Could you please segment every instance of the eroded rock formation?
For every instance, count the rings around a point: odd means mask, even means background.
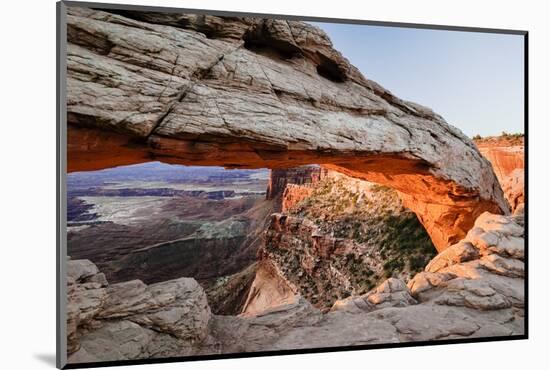
[[[507,146],[503,147],[495,146],[480,146],[479,149],[482,154],[492,163],[495,173],[499,180],[503,180],[511,174],[515,169],[524,169],[524,145],[519,146]]]
[[[289,211],[305,199],[312,195],[314,190],[314,187],[310,185],[304,185],[288,184],[283,194],[281,211],[284,212]]]
[[[220,165],[228,167],[293,167],[306,164],[320,164],[348,175],[393,187],[400,192],[407,206],[417,214],[439,251],[459,241],[482,212],[506,213],[508,208],[491,167],[468,138],[429,109],[400,99],[363,75],[335,50],[326,34],[315,26],[295,21],[133,12],[108,13],[104,11],[70,7],[67,18],[67,69],[68,171],[88,170],[146,161],[153,158],[167,162],[194,165]]]
[[[270,176],[266,196],[267,199],[274,199],[283,197],[288,185],[313,185],[317,183],[326,171],[318,166],[300,166],[302,167],[274,169],[270,171]]]
[[[391,278],[367,293],[337,301],[329,313],[322,313],[297,294],[280,305],[263,312],[256,312],[251,316],[219,316],[211,313],[203,289],[193,279],[183,278],[147,286],[138,280],[110,285],[93,264],[85,260],[68,261],[69,277],[69,359],[71,363],[219,353],[227,353],[326,347],[496,336],[520,335],[524,333],[524,230],[521,216],[503,216],[483,213],[465,238],[436,256],[421,273],[417,274],[407,285],[399,279]]]
[[[284,275],[280,270],[276,264],[264,259],[259,262],[257,271],[255,273],[253,282],[248,292],[246,301],[242,308],[241,316],[255,316],[263,313],[275,307],[282,306],[293,303],[299,295],[299,288],[283,277]]]
[[[194,344],[203,341],[207,334],[207,328],[211,315],[204,291],[194,279],[184,278],[168,281],[147,286],[139,280],[135,280],[109,285],[103,274],[88,260],[69,260],[67,264],[68,272],[67,335],[68,339],[68,354],[73,354],[69,362],[84,362],[102,360],[117,360],[142,357],[156,357],[175,348],[182,353],[190,351]]]
[[[524,206],[525,200],[525,174],[524,169],[516,169],[507,176],[502,184],[504,192],[512,211],[516,212],[519,208]]]
[[[525,202],[524,179],[525,173],[524,169],[525,165],[524,140],[523,135],[508,135],[504,136],[490,137],[475,140],[476,144],[483,156],[487,158],[491,163],[512,211],[514,211]]]
[[[274,213],[264,235],[264,240],[258,254],[259,267],[243,312],[247,315],[287,302],[290,296],[301,295],[319,309],[328,310],[335,301],[344,297],[366,293],[388,277],[398,277],[407,281],[425,266],[435,254],[435,249],[429,237],[414,213],[404,207],[396,192],[389,188],[348,177],[337,172],[325,170],[321,179],[316,184],[308,183],[303,185],[287,184],[282,200],[283,213]]]

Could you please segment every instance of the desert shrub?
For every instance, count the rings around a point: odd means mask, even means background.
[[[426,259],[424,256],[420,255],[415,255],[417,256],[412,256],[409,260],[409,268],[411,272],[418,272],[424,269],[424,268],[427,263]]]
[[[289,213],[308,218],[316,223],[323,233],[332,233],[337,238],[349,238],[358,243],[365,243],[376,252],[370,257],[359,256],[354,253],[334,254],[329,259],[316,261],[315,273],[296,274],[297,270],[303,270],[300,259],[304,252],[312,248],[310,243],[303,242],[285,253],[290,254],[284,263],[287,276],[293,283],[302,288],[302,292],[313,304],[330,305],[334,294],[346,298],[350,293],[337,280],[331,282],[329,269],[334,268],[349,278],[354,294],[363,294],[380,284],[384,278],[421,270],[429,258],[435,255],[435,249],[427,233],[415,214],[404,208],[396,192],[388,187],[377,184],[370,186],[371,193],[360,197],[361,193],[352,191],[340,180],[325,177],[313,190],[312,194]],[[379,273],[368,268],[371,263],[381,263],[383,268]],[[267,248],[282,254],[274,244]],[[366,258],[373,258],[374,262],[365,263]]]
[[[384,263],[383,267],[385,271],[391,271],[398,270],[402,270],[404,266],[404,263],[401,258],[398,257],[390,260]]]

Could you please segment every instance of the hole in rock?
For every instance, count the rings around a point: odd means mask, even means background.
[[[316,53],[319,58],[319,63],[316,68],[318,73],[322,76],[334,82],[343,82],[347,79],[345,71],[336,63],[332,60],[323,55],[324,54]]]
[[[302,55],[301,49],[293,43],[288,40],[273,37],[266,27],[264,23],[262,23],[248,30],[243,37],[245,48],[259,54],[265,54],[272,57],[278,57],[282,59],[290,59],[297,56]]]
[[[272,169],[226,169],[222,167],[173,165],[156,162],[138,164],[95,171],[69,173],[68,178],[68,254],[73,259],[88,259],[95,263],[111,283],[139,279],[148,284],[184,277],[194,277],[207,293],[209,305],[214,313],[230,315],[254,315],[290,301],[298,293],[321,310],[329,309],[336,300],[365,293],[390,276],[407,279],[422,269],[436,252],[428,234],[413,212],[405,208],[397,192],[387,187],[350,177],[318,165]]]

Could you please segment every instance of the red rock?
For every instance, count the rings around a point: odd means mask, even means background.
[[[504,194],[513,212],[519,207],[518,206],[524,203],[524,169],[525,165],[524,160],[524,138],[512,136],[502,136],[498,137],[494,137],[477,140],[475,142],[483,156],[489,160],[504,192]]]
[[[317,183],[326,171],[318,166],[300,166],[302,167],[288,168],[278,168],[271,170],[266,196],[267,199],[274,199],[284,194],[287,184],[304,185]]]
[[[293,208],[294,206],[302,201],[312,194],[314,188],[309,185],[304,185],[288,184],[285,189],[283,194],[282,205],[282,211],[285,212]]]
[[[325,33],[313,25],[301,22],[269,21],[253,18],[229,19],[218,17],[208,30],[209,37],[196,30],[204,28],[192,22],[178,23],[182,29],[139,21],[103,11],[71,7],[67,16],[67,121],[69,125],[68,171],[90,170],[153,160],[190,165],[213,165],[231,168],[287,168],[310,164],[319,164],[351,176],[391,187],[403,194],[408,207],[419,216],[439,251],[459,241],[482,211],[506,214],[509,210],[492,169],[481,157],[471,140],[430,109],[401,99],[373,81],[367,79],[336,50]]]

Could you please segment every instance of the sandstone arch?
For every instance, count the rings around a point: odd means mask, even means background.
[[[429,109],[400,99],[374,82],[367,79],[340,54],[321,30],[309,24],[293,21],[174,14],[121,12],[117,14],[81,8],[70,8],[68,12],[67,85],[68,171],[90,170],[153,160],[192,165],[220,165],[232,168],[287,167],[316,163],[355,177],[391,186],[400,192],[407,206],[416,213],[440,251],[462,238],[481,212],[506,213],[508,208],[492,168],[468,138]]]

